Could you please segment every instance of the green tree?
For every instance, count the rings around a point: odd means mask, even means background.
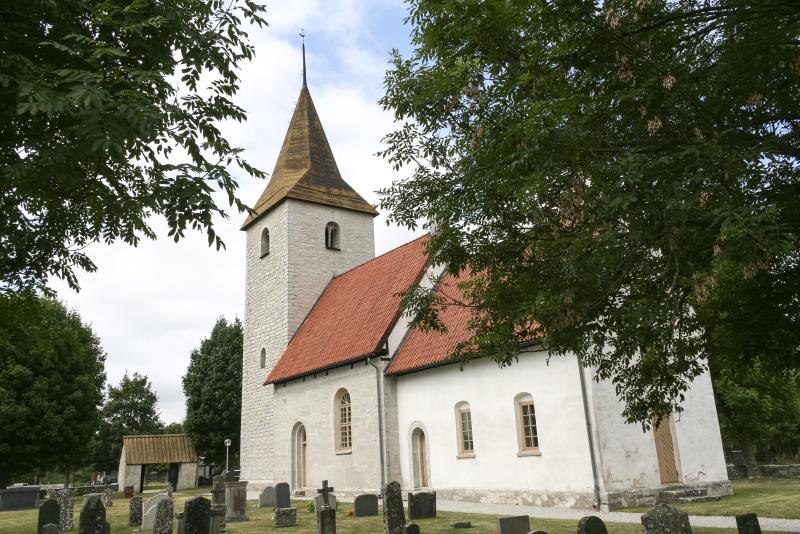
[[[183,422],[173,422],[166,425],[162,431],[166,434],[179,434],[185,432]]]
[[[214,231],[213,216],[229,216],[215,201],[213,193],[220,190],[240,212],[245,207],[235,196],[236,182],[229,168],[239,168],[254,176],[264,176],[241,157],[241,149],[231,146],[218,129],[222,121],[245,121],[245,111],[232,101],[238,89],[238,69],[255,54],[244,25],[264,26],[263,7],[252,0],[141,0],[119,1],[93,0],[0,2],[0,204],[0,290],[44,285],[49,275],[59,276],[77,289],[76,269],[93,271],[96,267],[84,252],[86,244],[119,240],[135,246],[141,237],[156,238],[149,221],[154,214],[163,217],[175,242],[189,229],[205,231],[210,245],[224,245]]]
[[[199,455],[206,457],[209,463],[224,464],[225,456],[224,439],[232,439],[231,456],[231,465],[238,465],[241,416],[241,396],[243,341],[242,325],[238,317],[231,322],[221,317],[216,322],[209,337],[201,341],[199,349],[192,350],[190,363],[182,382],[186,400],[186,416],[184,424],[185,429],[190,435]]]
[[[5,487],[13,478],[36,470],[63,469],[68,477],[73,468],[86,465],[91,456],[92,439],[97,429],[105,375],[104,368],[105,356],[99,339],[75,311],[69,311],[58,301],[29,294],[0,295],[0,430],[0,488]]]
[[[382,206],[390,210],[390,220],[412,228],[422,219],[432,230],[430,253],[454,273],[469,265],[476,275],[465,289],[475,313],[473,341],[456,352],[463,357],[486,355],[502,365],[511,364],[522,340],[536,336],[555,353],[572,352],[615,385],[627,419],[648,425],[652,418],[676,410],[690,382],[715,358],[731,369],[756,357],[772,376],[800,367],[800,249],[797,242],[800,225],[800,39],[800,12],[795,1],[687,0],[537,0],[502,2],[410,0],[413,51],[408,59],[395,52],[382,103],[402,124],[386,137],[385,157],[397,167],[409,166],[414,173],[382,191]],[[442,328],[435,315],[442,301],[423,291],[410,291],[406,300],[422,328]]]
[[[131,377],[126,372],[117,387],[109,385],[106,399],[102,409],[102,420],[96,441],[95,466],[98,470],[112,472],[118,468],[122,447],[122,437],[128,435],[158,434],[163,432],[164,425],[159,416],[156,406],[158,399],[147,376],[134,372]]]

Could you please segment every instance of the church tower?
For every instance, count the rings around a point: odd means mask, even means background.
[[[241,228],[246,234],[246,272],[241,429],[241,479],[250,481],[254,490],[267,483],[280,482],[273,479],[273,385],[264,385],[265,379],[285,349],[289,341],[332,277],[374,258],[374,208],[346,183],[341,176],[306,84],[305,51],[303,46],[303,85],[270,181]]]

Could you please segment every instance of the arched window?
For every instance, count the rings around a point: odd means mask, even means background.
[[[270,251],[270,241],[269,230],[266,228],[264,228],[261,235],[260,246],[261,251],[260,255],[262,258],[268,255]]]
[[[340,250],[339,233],[339,227],[337,223],[333,222],[329,222],[326,226],[325,231],[325,245],[327,249],[336,250]]]
[[[458,458],[475,457],[470,404],[466,402],[460,402],[455,405],[456,428],[457,430]]]
[[[531,395],[527,393],[523,393],[515,396],[515,404],[519,450],[519,455],[535,455],[540,453],[539,444],[539,436],[536,419],[533,399]]]
[[[260,356],[260,366],[263,370],[266,366],[266,352],[265,348],[262,348]]]
[[[335,441],[337,453],[347,453],[351,452],[352,446],[352,423],[351,400],[349,392],[345,389],[340,389],[336,394],[334,402],[335,424]]]

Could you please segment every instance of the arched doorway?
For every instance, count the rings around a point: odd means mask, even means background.
[[[296,489],[307,487],[307,445],[306,432],[302,423],[298,423],[295,427],[292,438],[292,487]]]
[[[427,446],[425,432],[418,427],[413,430],[411,438],[412,442],[412,455],[414,486],[416,488],[428,487],[429,484],[427,456]]]

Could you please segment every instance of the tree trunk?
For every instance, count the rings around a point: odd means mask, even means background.
[[[64,485],[65,488],[69,488],[70,486],[72,470],[69,466],[65,468],[64,472],[64,476],[65,480]]]
[[[755,456],[755,450],[751,442],[747,441],[749,442],[743,443],[742,450],[745,462],[747,466],[748,473],[748,477],[758,477],[761,475],[757,460]]]

